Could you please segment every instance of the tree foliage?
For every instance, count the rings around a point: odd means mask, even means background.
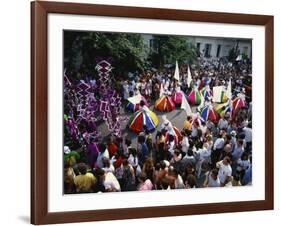
[[[195,46],[189,42],[187,38],[182,36],[171,36],[155,35],[153,40],[155,43],[155,48],[152,48],[150,54],[150,59],[153,65],[158,68],[158,67],[162,68],[164,64],[174,64],[176,60],[180,63],[178,64],[186,63],[186,62],[190,64],[197,60],[197,52]]]
[[[237,42],[235,46],[236,47],[234,47],[229,50],[228,57],[227,57],[230,62],[234,63],[239,55],[240,54],[239,47],[239,42]]]
[[[89,32],[79,32],[65,31],[64,36],[64,59],[65,67],[70,70],[80,72],[86,72],[94,73],[94,69],[98,59],[111,59],[111,62],[114,68],[114,74],[123,75],[130,71],[143,70],[145,63],[144,55],[146,48],[142,36],[138,34],[120,33]]]

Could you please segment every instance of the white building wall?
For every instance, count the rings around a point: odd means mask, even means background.
[[[197,37],[189,36],[191,37],[187,37],[188,41],[192,43],[193,43],[196,47],[198,43],[200,43],[200,47],[199,49],[201,53],[205,56],[206,46],[206,44],[210,44],[210,58],[217,58],[217,54],[218,46],[221,45],[218,57],[224,57],[228,56],[230,49],[236,46],[237,40],[238,39],[224,38],[203,37]],[[252,44],[251,40],[245,40],[241,39],[243,40],[239,40],[238,47],[240,51],[240,54],[245,53],[250,59],[252,55],[252,53],[251,55],[252,49]],[[150,44],[150,40],[153,39],[153,35],[145,34],[144,36],[143,34],[144,41],[147,45],[149,48]]]

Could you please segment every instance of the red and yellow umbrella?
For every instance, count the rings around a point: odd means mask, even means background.
[[[157,100],[156,99],[155,105],[155,109],[159,111],[164,112],[166,111],[167,112],[173,111],[175,109],[175,105],[171,97],[164,95],[162,96]]]

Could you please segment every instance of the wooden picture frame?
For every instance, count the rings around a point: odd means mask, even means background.
[[[243,211],[268,210],[273,209],[274,198],[273,187],[273,162],[274,126],[273,110],[274,106],[273,85],[273,16],[223,13],[196,11],[165,9],[101,5],[54,2],[36,1],[31,3],[31,224],[45,224],[78,222],[108,220],[142,218],[151,217],[174,216],[197,214],[220,213]],[[188,21],[218,23],[253,25],[261,25],[265,27],[265,96],[265,144],[266,148],[265,163],[265,200],[219,203],[215,203],[169,206],[116,209],[63,212],[48,212],[48,181],[47,177],[48,167],[48,102],[47,42],[47,17],[49,13],[73,14],[78,15],[115,16],[115,17],[157,19],[179,21]]]

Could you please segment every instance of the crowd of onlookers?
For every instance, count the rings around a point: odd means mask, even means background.
[[[183,189],[206,187],[217,187],[250,185],[252,181],[252,135],[251,82],[251,64],[248,60],[230,63],[222,59],[210,61],[200,60],[198,65],[191,65],[190,69],[192,76],[192,83],[190,87],[187,80],[188,65],[180,65],[180,82],[173,78],[174,68],[165,68],[161,70],[152,69],[142,73],[129,73],[126,79],[116,81],[116,87],[122,95],[124,100],[139,93],[143,95],[151,103],[159,97],[161,86],[172,94],[179,86],[184,93],[190,92],[193,86],[197,86],[199,90],[207,84],[211,87],[221,85],[226,85],[230,77],[232,81],[232,95],[234,96],[241,92],[245,95],[246,106],[240,109],[235,114],[227,113],[217,122],[206,121],[201,123],[189,116],[182,122],[181,139],[176,139],[175,135],[169,133],[173,123],[165,120],[154,136],[144,128],[137,138],[137,144],[133,144],[129,138],[111,136],[104,142],[93,141],[80,150],[79,154],[67,159],[64,165],[64,193],[132,191]],[[65,146],[65,154],[71,153],[71,146]]]

